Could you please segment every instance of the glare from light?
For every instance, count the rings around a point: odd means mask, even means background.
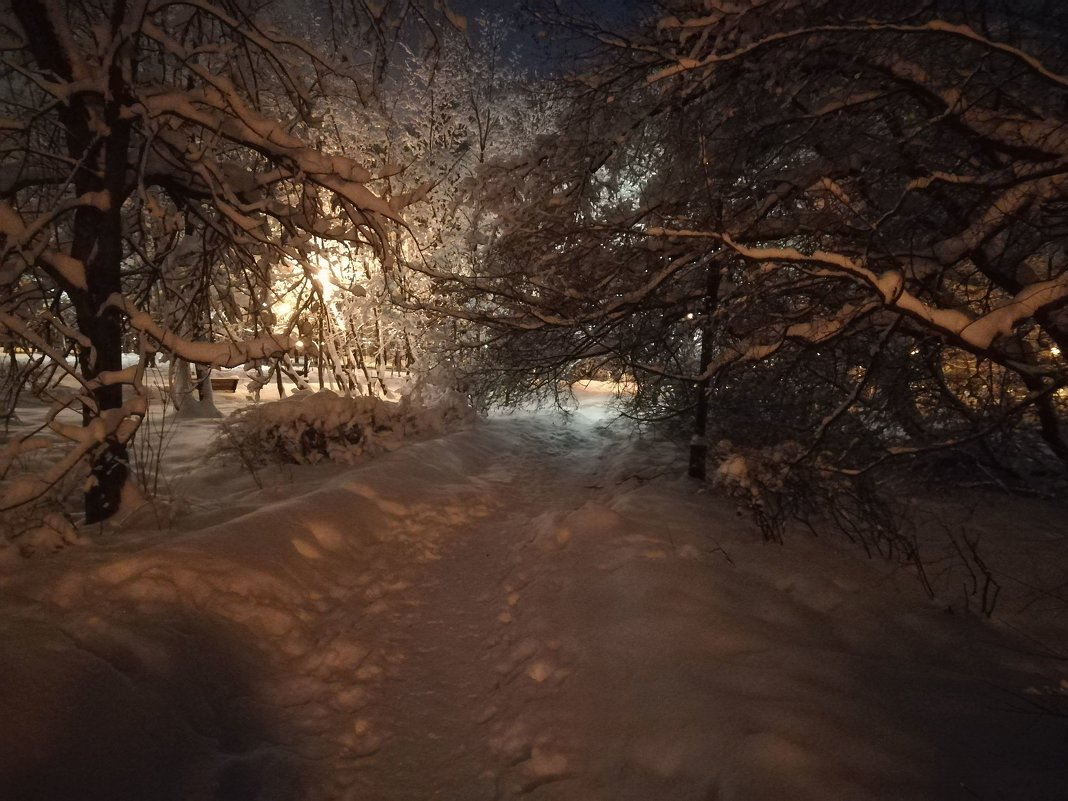
[[[332,279],[332,275],[329,267],[324,266],[320,270],[316,277],[316,281],[321,289],[323,299],[329,301],[335,292],[337,288]]]
[[[1050,352],[1052,356],[1056,357],[1060,356],[1061,352],[1060,348],[1056,344],[1050,348]]]

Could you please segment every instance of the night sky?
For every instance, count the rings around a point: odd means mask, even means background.
[[[579,15],[588,15],[602,23],[607,29],[622,29],[652,9],[652,0],[561,0],[560,6],[566,11],[573,11]],[[525,21],[523,10],[526,0],[446,0],[450,9],[468,19],[470,23],[469,30],[475,32],[474,20],[483,14],[499,14],[521,27]],[[542,66],[554,59],[547,53],[544,44],[536,42],[532,31],[522,30],[512,37],[512,45],[524,55],[524,60],[532,67]]]
[[[565,0],[560,4],[563,8],[591,14],[609,21],[622,16],[626,16],[643,7],[649,8],[652,4],[647,0]],[[514,16],[523,5],[523,0],[448,0],[448,7],[466,16],[474,17],[483,12],[501,13],[507,16]]]

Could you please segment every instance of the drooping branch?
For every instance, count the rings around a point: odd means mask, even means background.
[[[295,349],[295,341],[288,335],[272,335],[244,341],[202,342],[190,341],[156,323],[148,313],[138,310],[125,297],[114,295],[106,302],[106,307],[121,310],[127,317],[131,328],[151,338],[161,349],[189,362],[214,367],[234,367],[258,360],[279,357]]]

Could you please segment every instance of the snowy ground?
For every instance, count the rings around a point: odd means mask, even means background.
[[[570,422],[548,412],[493,418],[460,433],[412,444],[355,467],[315,466],[265,472],[255,481],[237,465],[204,458],[211,421],[187,421],[169,451],[165,481],[184,500],[154,514],[143,510],[126,521],[126,529],[47,558],[4,564],[0,590],[0,798],[93,801],[299,799],[474,801],[519,798],[603,801],[809,799],[1063,799],[1068,797],[1068,629],[1063,606],[1007,589],[1000,623],[947,612],[950,601],[929,602],[908,573],[822,539],[791,537],[783,547],[766,545],[729,504],[679,478],[679,454],[670,444],[630,440],[603,415],[604,396],[589,392]],[[1068,534],[1057,510],[1027,506],[1029,550],[1052,588],[1066,581]],[[993,506],[981,521],[992,530],[1021,528]]]

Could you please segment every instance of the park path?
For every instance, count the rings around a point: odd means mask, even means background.
[[[1066,782],[1058,717],[1028,714],[1030,700],[1057,692],[1043,663],[979,622],[954,619],[920,598],[913,578],[818,541],[797,539],[784,548],[763,545],[749,522],[681,476],[677,448],[605,429],[596,406],[566,420],[548,412],[495,418],[445,437],[408,445],[354,468],[295,471],[232,501],[235,514],[198,530],[146,532],[67,551],[0,579],[0,720],[21,722],[0,731],[0,797],[32,801],[578,801],[679,801],[797,799],[1055,798]]]
[[[601,491],[604,470],[600,460],[604,443],[591,425],[546,428],[543,421],[515,418],[492,422],[507,432],[499,450],[460,484],[447,490],[485,504],[486,515],[449,525],[437,537],[442,547],[401,601],[405,611],[371,636],[398,655],[396,666],[364,713],[368,727],[381,725],[386,732],[380,749],[357,766],[354,797],[382,799],[493,799],[517,797],[575,777],[579,754],[562,733],[575,732],[566,684],[574,665],[564,641],[572,639],[552,611],[538,601],[546,585],[577,579],[553,575],[547,560],[570,545],[553,525],[586,504]]]

